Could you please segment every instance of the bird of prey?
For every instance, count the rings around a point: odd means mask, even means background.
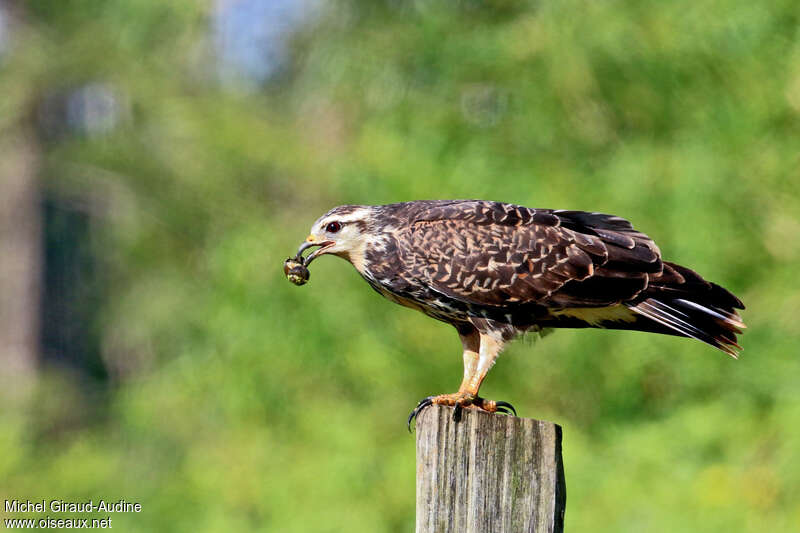
[[[510,404],[481,398],[478,393],[483,381],[505,344],[522,333],[551,328],[602,328],[635,330],[698,339],[736,358],[739,348],[736,336],[745,326],[736,309],[745,309],[741,301],[728,290],[706,280],[688,268],[663,260],[657,244],[622,218],[602,213],[531,208],[492,201],[461,200],[453,201],[418,201],[377,206],[349,205],[335,207],[319,218],[294,259],[288,259],[284,269],[294,284],[306,283],[310,261],[326,253],[347,259],[372,288],[390,300],[456,327],[463,346],[464,377],[457,392],[429,397],[421,401],[410,415],[408,424],[421,409],[432,404],[454,406],[456,419],[464,407],[509,413]],[[304,258],[302,253],[311,247],[320,247]]]

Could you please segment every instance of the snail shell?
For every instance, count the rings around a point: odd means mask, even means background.
[[[310,279],[310,272],[303,263],[294,258],[287,258],[284,263],[284,272],[288,280],[292,283],[298,286],[304,285]]]

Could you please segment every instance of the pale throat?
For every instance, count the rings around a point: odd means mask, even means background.
[[[360,274],[365,275],[365,257],[367,249],[374,250],[380,252],[385,251],[386,247],[386,243],[388,236],[383,234],[375,235],[371,235],[367,234],[357,241],[348,249],[338,255],[348,260],[356,269]]]
[[[365,241],[359,241],[356,245],[349,249],[336,252],[334,254],[350,262],[360,274],[364,274],[364,269],[366,245]]]

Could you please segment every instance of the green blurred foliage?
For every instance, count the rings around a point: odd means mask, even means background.
[[[521,415],[552,420],[564,426],[568,531],[800,531],[800,294],[795,280],[800,253],[800,39],[800,9],[795,1],[607,2],[492,0],[344,1],[329,3],[296,34],[287,68],[257,88],[219,81],[209,31],[213,5],[186,1],[40,0],[21,3],[12,47],[0,58],[0,129],[9,132],[30,121],[49,94],[88,83],[107,83],[125,98],[123,121],[104,135],[42,136],[43,178],[52,195],[100,198],[91,238],[107,289],[96,313],[108,383],[94,383],[46,366],[34,401],[25,410],[0,410],[0,498],[126,499],[143,503],[143,513],[116,515],[114,526],[125,531],[401,532],[414,528],[414,442],[403,426],[406,414],[421,396],[455,390],[461,375],[460,345],[453,329],[377,297],[348,264],[330,257],[315,263],[310,283],[301,289],[287,283],[280,268],[318,216],[333,205],[433,198],[486,198],[540,207],[594,210],[623,215],[657,240],[666,258],[689,266],[736,292],[748,306],[742,358],[736,362],[698,342],[639,333],[567,330],[507,349],[482,389],[486,396],[513,401]]]

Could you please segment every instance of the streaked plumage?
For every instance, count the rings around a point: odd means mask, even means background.
[[[396,302],[456,326],[464,344],[465,376],[459,393],[432,398],[433,403],[478,407],[493,411],[496,403],[477,398],[478,388],[504,343],[521,333],[549,328],[595,327],[638,330],[699,339],[735,357],[739,348],[736,337],[744,326],[736,310],[745,308],[739,299],[723,288],[707,281],[688,268],[662,260],[659,249],[648,236],[634,229],[627,220],[606,214],[530,208],[505,203],[472,201],[421,201],[378,206],[339,206],[319,218],[302,249],[317,245],[323,246],[307,258],[305,265],[319,255],[331,253],[348,259],[375,290]]]

